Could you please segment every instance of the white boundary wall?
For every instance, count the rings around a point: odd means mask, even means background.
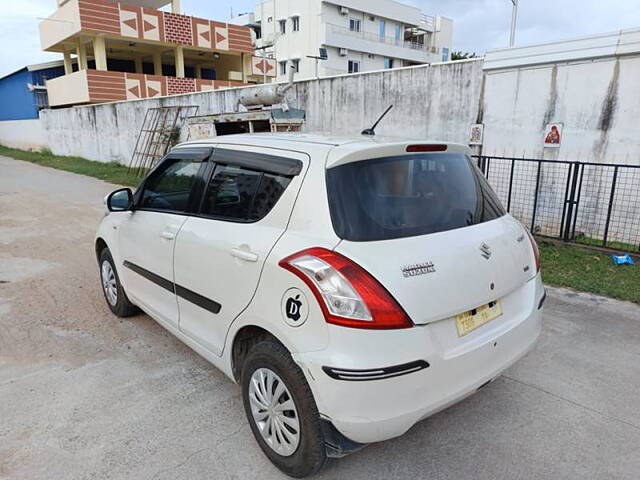
[[[10,120],[0,121],[0,145],[27,150],[40,150],[48,147],[49,144],[44,126],[40,119],[30,119],[26,120]]]
[[[289,104],[307,111],[306,131],[354,135],[370,125],[391,104],[396,106],[378,128],[378,134],[467,143],[471,124],[485,124],[484,154],[597,162],[640,164],[640,140],[637,127],[640,116],[640,93],[637,80],[640,76],[640,57],[638,53],[533,66],[487,68],[481,60],[445,63],[296,82],[289,94]],[[164,105],[199,105],[199,115],[235,111],[238,97],[244,88],[221,91],[46,111],[41,113],[49,147],[55,154],[80,156],[99,161],[129,163],[146,109]],[[543,148],[545,125],[556,122],[565,124],[560,148]]]
[[[318,80],[298,81],[288,95],[289,104],[307,111],[306,130],[334,134],[359,134],[361,130],[370,126],[389,105],[396,105],[377,130],[380,135],[407,136],[464,142],[470,125],[475,122],[482,79],[482,61],[467,61],[334,77]],[[161,98],[41,111],[41,115],[46,129],[49,146],[54,154],[79,156],[96,161],[129,163],[146,110],[154,107],[176,105],[198,105],[200,115],[235,111],[238,96],[246,90],[260,87],[245,87],[220,91],[190,94]]]
[[[485,154],[555,159],[578,160],[585,162],[640,164],[640,138],[638,131],[640,112],[640,29],[630,29],[617,32],[531,46],[490,51],[485,58],[486,85],[484,98]],[[543,143],[546,125],[561,122],[564,126],[560,149],[544,148]]]

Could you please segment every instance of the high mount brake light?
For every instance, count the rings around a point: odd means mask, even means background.
[[[541,268],[540,253],[539,248],[535,239],[531,233],[525,227],[525,230],[529,238],[534,254],[536,266],[536,272],[540,272]]]
[[[320,247],[316,247],[299,252],[280,261],[279,265],[293,273],[306,283],[313,293],[323,312],[326,321],[332,324],[354,328],[373,329],[394,329],[411,328],[413,324],[402,308],[383,286],[359,265],[340,254]]]
[[[430,152],[442,152],[447,151],[448,148],[447,145],[430,145],[410,145],[405,148],[407,153]]]

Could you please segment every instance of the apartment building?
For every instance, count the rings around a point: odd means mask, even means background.
[[[235,17],[231,22],[253,28],[257,39],[257,54],[273,58],[277,61],[277,81],[286,79],[288,64],[297,66],[300,78],[362,72],[444,61],[450,60],[453,29],[453,21],[443,17],[426,15],[418,8],[391,0],[267,0],[258,4],[253,12]],[[326,50],[327,58],[323,60],[312,59],[308,56],[319,56],[320,47]]]
[[[127,0],[123,3],[112,0],[57,0],[57,10],[39,25],[42,50],[60,53],[64,60],[64,75],[46,82],[50,107],[137,99],[213,90],[261,82],[266,78],[275,76],[275,61],[254,57],[253,32],[247,27],[183,15],[180,10],[180,0]]]

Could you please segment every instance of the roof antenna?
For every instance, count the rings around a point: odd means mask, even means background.
[[[380,122],[388,113],[394,106],[395,105],[390,105],[387,109],[378,119],[372,127],[364,130],[360,133],[363,135],[368,136],[375,136],[375,130],[378,125]]]

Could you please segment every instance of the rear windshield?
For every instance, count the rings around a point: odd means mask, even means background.
[[[328,192],[332,222],[337,235],[343,239],[353,241],[376,241],[422,235],[451,230],[489,221],[505,215],[505,211],[483,176],[473,164],[470,158],[462,154],[426,153],[355,162],[332,168],[327,171]]]

